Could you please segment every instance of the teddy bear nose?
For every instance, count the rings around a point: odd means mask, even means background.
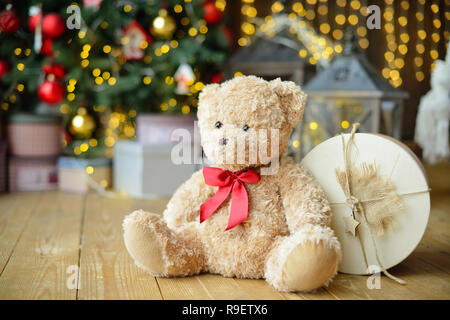
[[[219,141],[219,145],[222,145],[223,146],[227,144],[228,140],[229,139],[223,138],[222,137]]]

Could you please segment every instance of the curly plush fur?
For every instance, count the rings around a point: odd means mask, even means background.
[[[161,216],[139,210],[126,217],[123,224],[126,247],[138,266],[155,276],[185,276],[206,272],[217,273],[229,277],[252,278],[264,278],[277,289],[283,291],[310,291],[327,284],[336,273],[341,254],[340,244],[329,226],[331,211],[324,193],[305,169],[285,155],[292,130],[302,119],[306,96],[297,85],[290,81],[283,82],[278,79],[268,82],[253,76],[235,78],[219,85],[215,84],[206,86],[200,96],[198,115],[203,147],[208,158],[216,167],[233,171],[249,167],[260,173],[262,168],[268,165],[259,156],[254,159],[247,152],[242,163],[223,161],[224,152],[238,153],[232,145],[219,144],[225,130],[229,139],[243,137],[251,141],[251,131],[261,129],[279,129],[279,167],[274,174],[262,175],[259,184],[246,184],[249,200],[249,211],[247,220],[230,230],[224,231],[228,222],[231,201],[229,197],[216,212],[203,223],[199,222],[199,206],[214,195],[218,188],[205,184],[201,171],[197,172],[177,190]],[[273,142],[269,137],[264,142],[269,150]],[[218,120],[223,124],[219,129],[215,125]],[[246,124],[251,130],[240,130]]]

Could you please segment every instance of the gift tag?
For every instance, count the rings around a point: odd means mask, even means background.
[[[429,189],[423,168],[418,158],[402,143],[389,137],[376,134],[357,133],[353,137],[349,134],[333,137],[318,145],[304,157],[301,164],[310,171],[327,195],[332,211],[332,225],[342,245],[343,258],[339,268],[340,272],[362,275],[379,271],[383,268],[388,269],[396,265],[408,257],[419,243],[425,231],[429,217],[430,207]],[[378,210],[381,218],[377,220],[373,213],[374,207],[382,205],[379,201],[384,201],[386,211],[392,210],[392,216],[383,216],[383,210]],[[344,146],[353,140],[348,149]],[[343,159],[347,154],[347,162]],[[347,184],[341,181],[347,181],[351,181]],[[377,225],[374,221],[381,221]]]

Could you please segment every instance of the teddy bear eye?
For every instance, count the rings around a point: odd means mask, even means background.
[[[222,127],[222,123],[219,121],[218,120],[215,124],[215,127],[219,129],[220,128]]]
[[[242,129],[245,131],[247,131],[251,128],[247,125],[244,125]]]

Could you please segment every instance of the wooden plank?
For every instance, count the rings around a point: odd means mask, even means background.
[[[37,201],[39,193],[19,193],[17,194],[6,194],[0,195],[0,277],[25,227],[31,215]]]
[[[165,200],[151,201],[141,201],[130,199],[113,199],[102,197],[97,194],[88,194],[86,202],[85,215],[82,233],[80,264],[80,288],[78,292],[78,299],[162,299],[156,280],[135,266],[134,262],[127,252],[123,242],[122,223],[124,216],[136,209],[141,208],[150,211],[162,211],[161,207],[165,206]]]
[[[0,299],[76,299],[76,287],[70,287],[68,283],[72,274],[68,273],[70,267],[75,267],[75,273],[78,263],[79,241],[83,202],[83,196],[52,191],[41,193],[36,208],[19,241],[0,279]]]

